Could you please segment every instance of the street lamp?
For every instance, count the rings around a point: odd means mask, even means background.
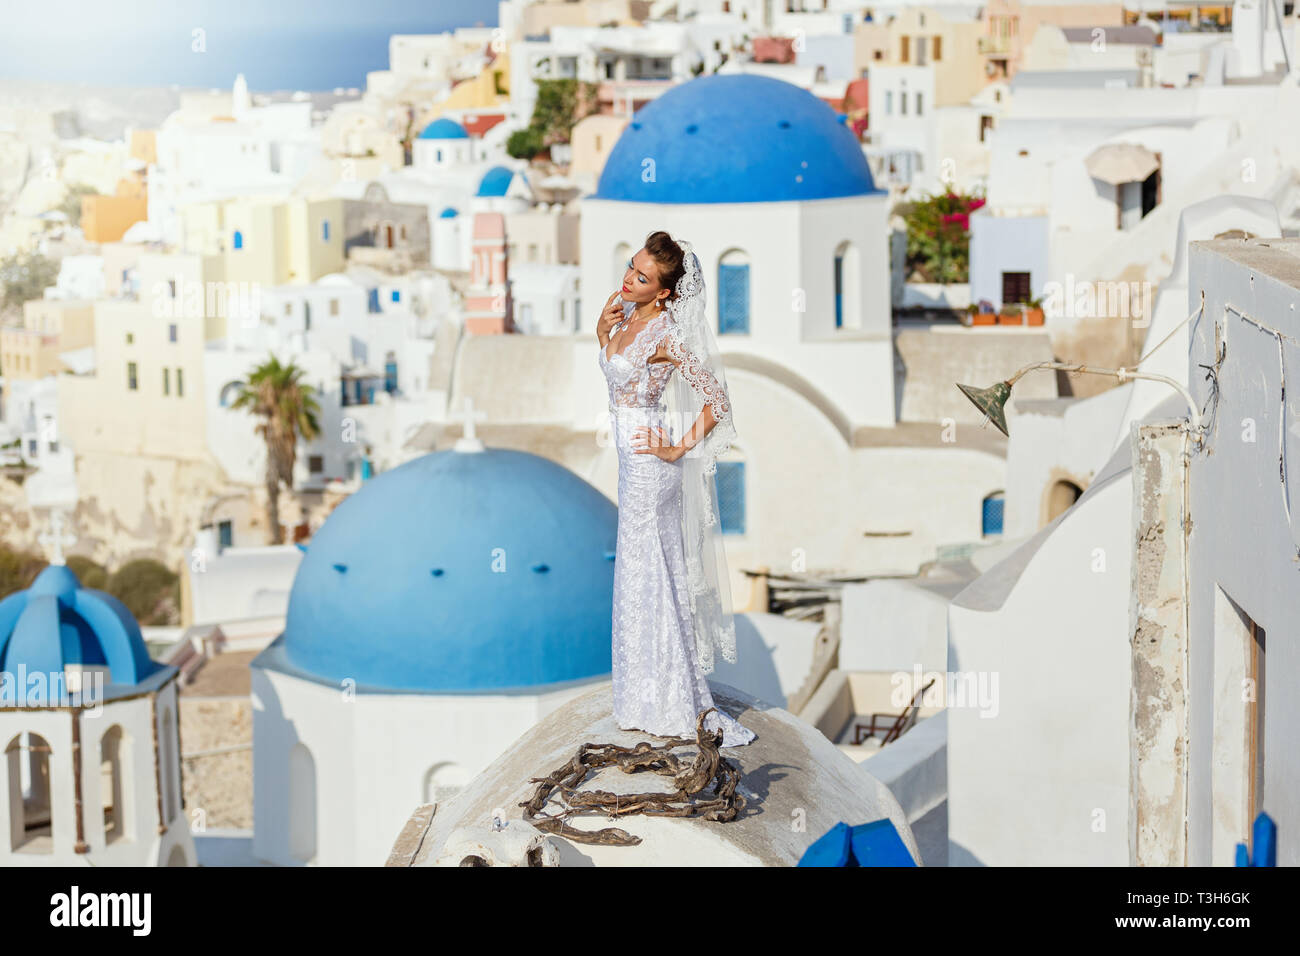
[[[1191,395],[1182,384],[1167,376],[1123,368],[1112,369],[1052,362],[1039,362],[1025,365],[1008,379],[987,388],[979,388],[957,383],[959,389],[1003,434],[1009,436],[1005,415],[1005,405],[1011,394],[1012,387],[1024,374],[1037,369],[1049,369],[1116,376],[1121,383],[1131,379],[1144,379],[1163,382],[1178,391],[1186,401],[1189,409],[1191,439],[1198,444],[1203,443],[1204,435],[1199,411]]]

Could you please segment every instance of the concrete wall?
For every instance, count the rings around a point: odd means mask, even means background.
[[[839,667],[852,671],[902,671],[910,673],[916,664],[924,671],[945,671],[947,663],[947,629],[948,601],[943,595],[920,587],[908,580],[878,579],[859,584],[845,584],[842,594],[841,642],[839,652]]]
[[[1278,865],[1300,864],[1300,844],[1284,837],[1300,828],[1300,757],[1292,743],[1293,730],[1300,725],[1300,699],[1288,691],[1300,675],[1300,653],[1293,635],[1300,615],[1300,590],[1296,586],[1300,533],[1294,512],[1300,499],[1300,465],[1293,425],[1300,407],[1293,385],[1300,327],[1300,243],[1295,240],[1220,240],[1190,245],[1188,295],[1193,305],[1204,291],[1205,314],[1192,325],[1188,365],[1193,398],[1210,409],[1209,453],[1193,457],[1190,484],[1192,528],[1189,546],[1191,575],[1189,660],[1189,864],[1222,866],[1231,862],[1236,842],[1245,838],[1256,808],[1248,805],[1250,745],[1248,741],[1250,621],[1263,629],[1267,665],[1254,693],[1262,711],[1263,788],[1257,803],[1275,819],[1280,830]],[[1213,398],[1201,366],[1218,364],[1218,391]],[[1285,487],[1279,475],[1279,451],[1287,473]],[[1285,371],[1288,386],[1284,408],[1280,390]],[[1252,321],[1288,337],[1281,340]]]
[[[1128,740],[1131,657],[1128,637],[1130,588],[1132,491],[1127,454],[1117,454],[1079,502],[956,596],[949,611],[949,671],[997,677],[997,709],[993,717],[973,707],[948,707],[949,865],[1125,865],[1128,860]]]

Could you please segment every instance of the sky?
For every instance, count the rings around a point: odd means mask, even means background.
[[[228,88],[242,71],[251,90],[330,90],[340,86],[364,88],[366,72],[388,68],[388,39],[393,33],[436,33],[462,26],[496,26],[497,0],[171,0],[0,0],[0,77],[96,85],[211,87]]]

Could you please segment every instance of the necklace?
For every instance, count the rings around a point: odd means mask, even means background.
[[[626,353],[632,346],[643,332],[651,320],[648,319],[643,321],[642,327],[631,337],[631,342],[625,345],[625,347],[611,355],[605,350],[606,361],[612,361],[613,358]],[[618,332],[625,332],[631,320],[632,316],[627,317],[629,318],[620,321],[616,327]],[[609,345],[613,347],[613,333],[610,337]]]

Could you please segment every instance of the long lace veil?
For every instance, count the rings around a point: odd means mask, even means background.
[[[729,662],[736,662],[736,641],[728,570],[716,495],[715,478],[717,461],[735,442],[734,413],[728,413],[683,457],[682,524],[692,616],[694,620],[699,664],[703,673],[713,672],[716,652]],[[721,356],[707,318],[705,285],[698,258],[687,242],[678,242],[685,253],[686,271],[676,285],[676,296],[667,303],[684,347],[713,378],[730,403]],[[690,383],[708,380],[693,363],[690,369],[683,367],[672,377],[668,406],[676,442],[691,427],[708,401]]]

